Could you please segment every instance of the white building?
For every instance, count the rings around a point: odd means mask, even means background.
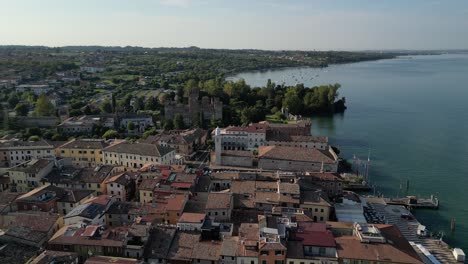
[[[36,141],[24,141],[14,140],[5,142],[0,145],[0,151],[3,152],[2,154],[8,166],[15,166],[23,163],[30,160],[44,158],[51,159],[55,158],[54,147],[53,145],[44,140]]]
[[[135,126],[135,131],[141,132],[145,131],[147,127],[152,126],[154,125],[152,117],[149,115],[128,115],[120,118],[120,127],[124,129],[126,129],[128,125],[128,123],[132,122]]]
[[[48,85],[27,84],[21,84],[23,85],[18,85],[16,88],[16,92],[25,92],[29,91],[33,93],[38,96],[41,94],[43,94],[47,93],[52,90],[54,89]]]

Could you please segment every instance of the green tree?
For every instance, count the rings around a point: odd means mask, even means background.
[[[174,123],[172,119],[167,119],[169,120],[165,120],[163,127],[164,130],[170,130],[174,129]]]
[[[102,112],[107,113],[112,113],[112,106],[111,101],[107,100],[105,100],[101,105],[100,107]]]
[[[303,107],[303,102],[301,98],[298,95],[295,89],[293,88],[289,88],[286,93],[283,102],[283,107],[284,107],[288,108],[290,113],[295,114],[300,114]]]
[[[28,141],[39,141],[40,139],[40,137],[36,135],[32,135],[34,136],[30,136],[28,139]]]
[[[162,80],[160,83],[160,87],[164,89],[169,89],[169,82],[166,80]]]
[[[134,130],[135,130],[135,124],[131,121],[127,123],[127,130],[130,132]]]
[[[145,139],[149,137],[150,135],[154,135],[156,134],[156,130],[155,128],[151,128],[151,129],[144,132],[142,136],[143,139]]]
[[[159,107],[158,99],[155,97],[150,97],[145,103],[145,110],[152,111],[154,111],[158,109]]]
[[[140,96],[138,97],[137,97],[135,101],[134,108],[136,110],[144,110],[145,102],[145,98],[144,96]]]
[[[102,138],[107,139],[117,138],[119,137],[119,133],[115,130],[108,130],[103,134]]]
[[[112,100],[112,112],[115,113],[117,105],[116,100],[114,93],[112,93],[111,102]]]
[[[36,116],[53,116],[55,112],[55,108],[49,99],[45,94],[41,94],[36,101],[35,112],[34,112]]]
[[[20,101],[17,95],[15,94],[10,94],[9,98],[8,99],[8,103],[10,107],[10,108],[14,108],[19,102]]]
[[[194,79],[190,79],[186,84],[184,88],[184,92],[185,96],[188,96],[189,92],[193,89],[198,88],[198,83]]]
[[[29,107],[25,104],[21,103],[19,103],[15,106],[14,110],[17,116],[27,116],[29,111]]]
[[[177,129],[183,129],[185,128],[184,119],[183,121],[183,116],[180,114],[176,114],[174,118],[174,128]]]

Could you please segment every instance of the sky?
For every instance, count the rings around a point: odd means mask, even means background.
[[[0,0],[0,45],[42,45],[51,46],[84,45],[162,47],[180,47],[197,46],[203,48],[290,50],[357,50],[420,49],[468,49],[468,0],[463,0]]]

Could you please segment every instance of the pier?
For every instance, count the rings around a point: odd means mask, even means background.
[[[409,196],[402,198],[384,198],[384,199],[387,204],[396,205],[401,205],[407,207],[408,209],[419,208],[434,209],[438,209],[439,205],[439,199],[433,195],[432,194],[430,198],[419,198],[415,196]]]

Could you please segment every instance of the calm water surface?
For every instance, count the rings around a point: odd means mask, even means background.
[[[346,96],[348,109],[344,114],[331,117],[313,117],[313,134],[329,136],[332,144],[339,146],[343,157],[351,159],[354,154],[366,159],[370,147],[371,151],[371,166],[370,173],[371,181],[378,186],[378,190],[387,196],[401,196],[400,183],[405,187],[406,179],[410,181],[410,194],[424,196],[438,193],[442,204],[439,210],[420,210],[416,212],[417,218],[433,232],[445,231],[445,240],[468,251],[468,55],[453,55],[423,56],[331,66],[323,69],[305,68],[297,68],[260,72],[241,73],[231,79],[243,78],[252,86],[264,86],[268,78],[277,83],[295,84],[304,83],[308,86],[332,83],[341,83],[340,96]],[[456,231],[450,234],[450,218],[456,218]]]

